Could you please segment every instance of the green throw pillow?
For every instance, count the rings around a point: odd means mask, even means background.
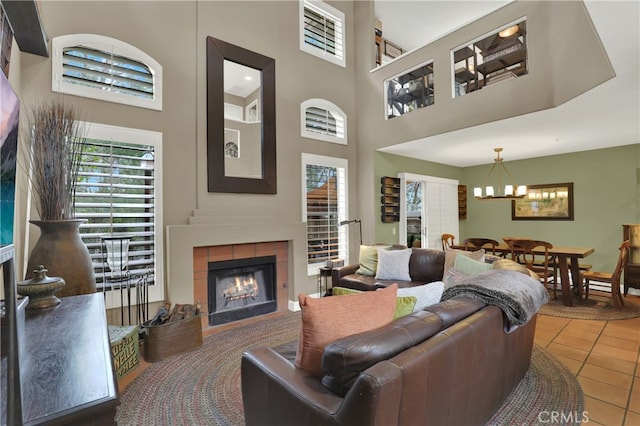
[[[372,277],[376,275],[378,259],[378,248],[386,246],[371,246],[361,245],[359,253],[359,269],[355,272],[359,274]]]
[[[402,297],[397,297],[395,310],[394,313],[394,320],[409,314],[412,313],[415,306],[417,302],[417,298],[414,296],[400,296]],[[340,287],[332,287],[332,295],[337,296],[357,294],[362,292],[359,290],[351,289]]]
[[[488,263],[475,260],[468,257],[459,253],[455,257],[454,269],[466,275],[474,275],[483,272],[488,271],[493,269],[493,265]]]
[[[394,320],[412,313],[415,306],[417,302],[417,298],[414,296],[400,296],[402,297],[397,297],[396,301],[396,305],[393,318]]]

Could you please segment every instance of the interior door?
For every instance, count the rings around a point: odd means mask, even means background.
[[[401,185],[400,198],[400,222],[399,243],[411,247],[417,247],[437,249],[442,249],[441,238],[442,233],[451,233],[458,237],[459,233],[457,187],[459,181],[409,173],[400,173]]]

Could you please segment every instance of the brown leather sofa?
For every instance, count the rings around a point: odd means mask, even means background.
[[[409,425],[484,425],[491,417],[522,378],[530,365],[536,317],[507,335],[501,309],[470,298],[455,298],[437,304],[397,320],[385,327],[340,339],[325,347],[322,364],[324,376],[321,380],[294,366],[297,341],[274,348],[255,348],[243,354],[241,372],[244,413],[247,426],[325,425],[374,426]]]
[[[397,283],[400,288],[417,286],[433,282],[442,281],[445,261],[445,253],[440,250],[416,248],[412,248],[412,252],[409,262],[409,274],[412,280],[411,281],[385,280],[378,280],[374,277],[357,274],[359,265],[350,265],[332,269],[332,287],[342,287],[365,291],[374,290],[380,287],[385,287],[393,283]]]

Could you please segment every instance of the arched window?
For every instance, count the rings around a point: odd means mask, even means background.
[[[162,110],[162,66],[151,57],[137,48],[119,40],[104,36],[92,34],[73,34],[54,38],[52,42],[52,91],[157,110]]]
[[[345,113],[338,107],[334,104],[326,100],[320,99],[310,99],[305,101],[301,105],[301,135],[304,137],[330,142],[342,144],[347,144],[347,137],[346,126],[347,122]]]

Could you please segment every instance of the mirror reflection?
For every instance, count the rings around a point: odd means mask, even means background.
[[[209,192],[265,194],[277,194],[275,91],[275,59],[260,54],[209,36],[207,40],[207,184]]]
[[[262,168],[261,153],[262,149],[261,136],[261,118],[260,114],[261,96],[261,71],[224,59],[224,134],[225,176],[261,179],[262,175]]]

